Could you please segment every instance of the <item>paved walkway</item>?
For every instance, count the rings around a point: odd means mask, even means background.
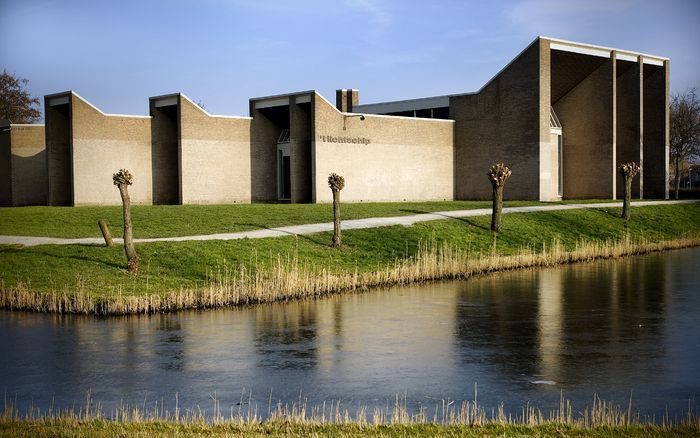
[[[329,231],[333,231],[333,222],[326,223],[306,224],[230,233],[157,238],[134,239],[134,243],[219,240],[231,240],[247,238],[263,238],[310,234]],[[420,214],[405,216],[369,218],[342,221],[342,230],[363,229],[399,225],[410,226],[418,222],[438,220],[449,218],[458,218],[491,215],[491,208],[449,211]],[[18,236],[0,236],[0,244],[17,244],[27,246],[51,244],[63,245],[68,244],[103,244],[104,240],[100,238],[62,238]],[[622,202],[609,203],[571,204],[561,204],[515,207],[508,207],[503,209],[503,213],[522,213],[609,207],[622,207]],[[644,201],[632,202],[633,206],[672,204],[682,204],[700,202],[696,200],[661,200],[657,201]],[[122,238],[114,238],[115,243],[122,243]]]

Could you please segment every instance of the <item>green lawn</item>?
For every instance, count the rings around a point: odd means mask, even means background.
[[[18,282],[29,282],[33,291],[69,291],[81,282],[91,294],[100,297],[119,291],[125,295],[134,294],[161,293],[182,287],[194,287],[205,283],[209,272],[223,266],[236,267],[242,264],[267,268],[280,256],[295,256],[318,269],[325,268],[334,272],[373,271],[393,264],[396,259],[414,255],[420,242],[443,241],[474,252],[491,252],[495,237],[489,229],[490,216],[426,222],[409,227],[399,226],[349,231],[343,232],[344,250],[330,249],[331,233],[323,233],[305,236],[223,241],[162,242],[136,245],[141,261],[141,274],[131,276],[124,271],[125,259],[123,248],[82,245],[50,245],[31,247],[0,246],[0,280],[7,289]],[[496,248],[499,254],[513,254],[528,246],[537,249],[557,238],[570,249],[578,241],[619,239],[628,234],[634,238],[643,238],[655,241],[700,234],[700,202],[695,204],[634,207],[629,225],[619,218],[620,208],[596,208],[565,211],[509,214],[503,217],[503,232],[497,237]],[[312,216],[317,206],[266,206],[251,206],[251,208],[298,208],[302,215]],[[164,207],[173,218],[179,210],[188,211],[191,207]],[[16,209],[17,213],[25,210],[32,217],[33,209]],[[214,232],[202,228],[199,232]],[[138,230],[140,221],[134,220]]]
[[[281,226],[332,221],[332,206],[327,204],[236,204],[232,205],[132,206],[132,214],[136,238],[165,237],[234,232]],[[122,206],[84,206],[80,207],[26,207],[0,208],[0,235],[71,237],[101,237],[97,222],[101,219],[106,219],[114,237],[122,237]],[[492,205],[490,201],[446,201],[442,202],[368,203],[348,203],[342,205],[342,216],[345,220],[372,217],[402,216],[428,212],[488,208]],[[550,205],[545,203],[518,201],[507,201],[505,207],[529,205]],[[588,200],[584,202],[605,202]]]

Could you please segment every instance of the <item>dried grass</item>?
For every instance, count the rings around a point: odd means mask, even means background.
[[[119,293],[98,300],[89,293],[89,285],[80,280],[74,287],[62,291],[40,292],[33,291],[28,283],[19,281],[13,286],[0,285],[0,308],[58,313],[98,314],[102,315],[147,313],[191,309],[204,309],[313,298],[335,293],[363,290],[368,288],[407,284],[440,279],[462,279],[493,272],[564,264],[642,254],[665,250],[700,246],[700,236],[691,236],[665,241],[633,241],[629,236],[617,241],[579,242],[571,251],[557,240],[538,250],[526,248],[514,255],[498,255],[494,249],[490,254],[476,254],[464,248],[455,247],[446,242],[439,244],[435,242],[420,245],[415,256],[395,261],[394,265],[374,272],[332,272],[325,268],[318,268],[294,256],[279,256],[271,269],[263,270],[256,266],[220,267],[211,271],[204,287],[193,289],[181,289],[162,294],[145,294],[137,296],[125,296]]]
[[[643,416],[632,408],[631,399],[626,407],[601,399],[594,394],[592,405],[576,411],[571,402],[561,395],[558,408],[544,412],[528,403],[516,415],[506,412],[503,403],[489,410],[477,402],[477,391],[473,400],[458,402],[448,399],[439,401],[432,407],[421,406],[412,411],[408,408],[406,395],[396,395],[394,403],[382,408],[370,408],[363,406],[348,408],[339,400],[325,401],[318,405],[309,406],[306,399],[300,398],[297,402],[269,404],[266,417],[261,416],[249,393],[248,399],[242,394],[241,403],[224,413],[215,394],[211,395],[211,407],[180,408],[177,394],[174,405],[167,406],[163,400],[137,406],[122,404],[111,412],[104,412],[99,403],[94,402],[88,392],[83,406],[57,410],[52,408],[43,411],[32,405],[24,412],[20,412],[14,401],[5,397],[0,424],[23,422],[68,425],[75,425],[102,420],[125,424],[142,424],[152,422],[164,422],[188,425],[199,424],[252,426],[267,423],[281,423],[301,425],[350,424],[362,427],[374,427],[384,425],[409,425],[426,424],[448,426],[486,426],[495,424],[502,425],[538,427],[555,424],[587,429],[606,427],[650,426],[664,429],[678,427],[700,430],[700,420],[690,401],[686,413],[679,420],[666,416],[659,418]],[[240,408],[244,403],[249,407]]]

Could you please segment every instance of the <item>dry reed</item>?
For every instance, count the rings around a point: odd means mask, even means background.
[[[689,401],[687,413],[680,418],[642,416],[639,411],[633,410],[631,400],[626,407],[601,399],[594,395],[592,405],[576,411],[571,402],[561,394],[558,408],[545,412],[528,403],[516,415],[506,412],[502,402],[496,408],[488,410],[477,402],[476,391],[474,400],[457,402],[449,399],[437,401],[434,407],[421,406],[412,410],[408,407],[406,395],[397,395],[393,404],[388,404],[383,408],[370,408],[361,405],[352,409],[345,406],[341,400],[325,401],[318,405],[310,406],[304,398],[290,404],[278,402],[273,406],[271,400],[265,419],[258,411],[258,407],[252,403],[252,393],[247,401],[242,393],[241,402],[222,413],[219,400],[214,393],[211,397],[211,409],[204,407],[180,408],[177,394],[174,405],[167,406],[163,400],[137,406],[131,406],[122,403],[111,412],[104,412],[100,404],[93,401],[88,391],[84,405],[76,408],[42,410],[32,405],[23,414],[16,406],[16,402],[5,397],[0,423],[26,422],[69,425],[101,420],[125,424],[141,424],[151,422],[165,422],[179,424],[199,424],[252,426],[266,423],[282,423],[302,425],[341,424],[352,424],[362,427],[386,425],[406,425],[427,424],[447,426],[486,426],[491,424],[534,427],[555,424],[587,429],[603,427],[619,427],[642,426],[666,428],[684,427],[700,431],[700,419]],[[247,408],[240,407],[247,403]]]
[[[147,294],[136,296],[125,296],[120,293],[114,293],[104,298],[96,298],[89,293],[89,286],[80,280],[71,290],[44,292],[33,291],[28,283],[18,280],[14,286],[0,285],[0,308],[58,313],[72,313],[110,315],[132,314],[245,305],[312,298],[340,292],[363,290],[368,288],[407,284],[432,280],[468,278],[493,272],[555,265],[649,253],[664,250],[700,246],[700,236],[682,237],[671,240],[654,242],[645,240],[634,241],[628,236],[620,240],[577,243],[571,251],[557,240],[537,251],[527,247],[515,255],[498,255],[494,249],[490,254],[481,254],[451,245],[447,242],[420,244],[415,256],[397,260],[392,266],[372,272],[332,272],[325,268],[317,268],[295,256],[278,256],[273,267],[265,270],[256,266],[248,267],[242,264],[236,268],[226,266],[212,270],[203,287],[177,290],[161,294]]]

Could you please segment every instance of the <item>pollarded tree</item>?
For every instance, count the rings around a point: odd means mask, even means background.
[[[37,121],[41,115],[40,111],[35,107],[39,105],[39,99],[31,96],[25,88],[28,83],[28,79],[18,78],[4,70],[0,76],[0,119],[4,119],[8,120],[12,123],[32,123]]]
[[[680,182],[683,163],[691,160],[691,159],[700,157],[700,102],[697,98],[695,89],[694,88],[682,93],[673,96],[670,106],[670,137],[669,141],[670,149],[670,153],[675,173],[674,183],[675,191],[675,199],[679,197]]]
[[[634,178],[640,171],[640,167],[636,162],[631,162],[620,165],[620,172],[624,179],[625,193],[622,213],[621,217],[626,220],[630,220],[631,197],[632,189],[632,182]]]
[[[340,202],[340,192],[344,187],[345,182],[343,177],[334,173],[331,173],[328,178],[328,183],[333,195],[333,204],[334,226],[334,232],[332,240],[332,247],[342,247],[341,236]]]
[[[130,198],[128,192],[128,186],[133,184],[133,178],[129,171],[125,169],[120,169],[117,173],[113,174],[113,183],[118,187],[123,203],[124,231],[124,247],[127,260],[127,271],[137,273],[139,269],[139,259],[135,250],[133,239],[133,235],[132,222],[130,212]]]
[[[503,202],[503,194],[504,186],[507,180],[511,175],[511,170],[501,162],[491,167],[488,172],[487,175],[492,185],[493,191],[492,221],[491,226],[491,230],[498,232],[500,232],[501,226],[501,217]]]

